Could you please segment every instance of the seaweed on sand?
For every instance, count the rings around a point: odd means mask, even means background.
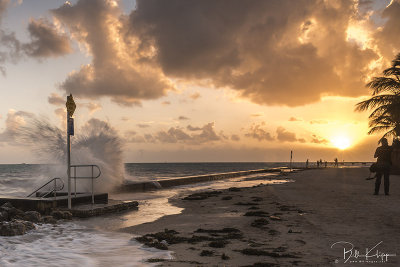
[[[208,191],[204,192],[200,192],[192,194],[182,199],[185,200],[202,200],[207,199],[207,198],[216,196],[222,193],[222,191]]]
[[[251,216],[262,217],[266,217],[270,214],[268,212],[262,211],[251,211],[247,212],[243,215],[246,216]]]
[[[238,251],[245,255],[264,256],[268,256],[276,258],[284,258],[282,257],[289,258],[298,258],[298,256],[291,254],[286,253],[284,254],[275,252],[271,252],[264,250],[257,249],[251,248],[248,248]]]

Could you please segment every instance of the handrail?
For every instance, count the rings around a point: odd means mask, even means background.
[[[41,198],[45,197],[51,193],[53,193],[54,191],[55,195],[57,191],[61,191],[64,187],[64,184],[61,178],[60,178],[57,177],[52,179],[40,187],[35,190],[30,194],[26,197],[30,197],[41,189],[48,185],[49,184],[54,181],[54,185],[53,190],[50,191],[45,194],[46,195],[41,196]],[[61,187],[59,188],[57,188],[57,181],[58,179],[61,183]],[[55,196],[56,198],[56,195]]]
[[[74,168],[75,172],[73,177],[71,173],[71,178],[78,179],[94,179],[98,178],[101,174],[101,171],[98,165],[91,164],[89,165],[70,165],[71,168]],[[76,168],[80,168],[81,167],[94,167],[98,170],[98,174],[97,176],[93,176],[93,168],[92,171],[92,176],[76,176]]]
[[[100,167],[98,165],[91,164],[87,165],[70,165],[70,168],[74,168],[73,176],[71,170],[70,172],[70,178],[73,179],[74,179],[74,190],[75,198],[77,195],[76,188],[76,179],[91,179],[92,198],[92,204],[94,204],[94,179],[100,177],[101,173]],[[91,167],[91,176],[77,176],[76,173],[76,169],[78,168],[82,168],[84,167]],[[94,176],[94,169],[95,167],[98,171],[98,172],[97,176]]]

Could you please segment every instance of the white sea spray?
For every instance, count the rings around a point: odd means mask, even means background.
[[[92,118],[83,125],[80,129],[75,131],[76,135],[71,137],[71,165],[89,165],[94,164],[99,166],[102,174],[95,182],[95,190],[106,192],[112,190],[112,188],[121,184],[124,179],[124,167],[122,155],[122,151],[123,143],[116,130],[107,122]],[[66,165],[67,159],[67,154],[66,133],[43,117],[31,116],[26,119],[26,124],[17,128],[14,134],[14,138],[17,143],[26,146],[45,163],[53,163],[46,168],[42,168],[42,172],[38,178],[41,183],[54,177],[61,177],[66,183],[67,169]],[[77,181],[78,190],[83,190],[88,191],[91,183],[89,179],[81,179]],[[91,176],[91,168],[77,168],[77,176]]]

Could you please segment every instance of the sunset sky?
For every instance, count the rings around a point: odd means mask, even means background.
[[[292,149],[295,161],[322,159],[332,162],[335,157],[347,161],[371,161],[380,135],[368,136],[368,113],[354,113],[354,105],[371,95],[365,85],[371,77],[380,75],[400,50],[400,1],[370,0],[281,0],[273,1],[245,0],[145,0],[141,1],[83,0],[73,1],[43,0],[0,0],[0,163],[40,162],[29,147],[15,141],[12,134],[32,116],[44,117],[59,127],[65,128],[65,97],[72,92],[77,106],[74,116],[76,132],[89,121],[105,121],[113,127],[124,141],[124,162],[269,161],[288,161]]]

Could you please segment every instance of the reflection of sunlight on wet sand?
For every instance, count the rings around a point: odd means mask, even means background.
[[[226,189],[230,187],[250,187],[262,184],[278,184],[292,181],[281,177],[278,178],[276,174],[254,174],[252,175],[224,180],[218,180],[209,182],[185,185],[167,189],[148,192],[129,193],[110,195],[110,199],[116,199],[125,201],[132,200],[137,200],[139,203],[139,210],[99,217],[95,217],[80,221],[82,224],[94,226],[97,228],[109,230],[115,230],[154,221],[164,216],[176,214],[179,214],[183,209],[173,205],[167,199],[180,197],[184,194],[189,194],[194,191],[203,190],[215,190]]]

